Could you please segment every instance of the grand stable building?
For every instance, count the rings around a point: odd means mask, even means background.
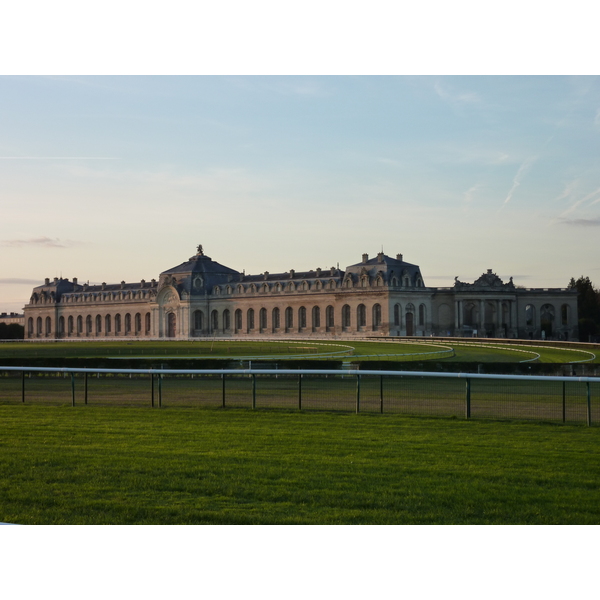
[[[455,278],[454,286],[449,288],[426,287],[419,266],[404,261],[400,253],[393,258],[380,252],[374,259],[363,253],[361,261],[342,270],[336,268],[274,274],[247,275],[222,265],[205,255],[200,245],[197,254],[185,262],[160,274],[158,281],[92,285],[55,277],[34,289],[29,303],[24,307],[26,339],[170,338],[189,339],[208,337],[316,337],[465,336],[472,337],[577,339],[577,291],[557,288],[526,289],[504,282],[490,270],[473,283],[464,283]]]

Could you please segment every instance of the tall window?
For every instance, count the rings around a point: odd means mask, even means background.
[[[91,335],[92,331],[92,319],[91,315],[88,315],[86,318],[86,335]]]
[[[241,309],[237,309],[235,312],[235,331],[238,332],[242,330],[242,313]]]
[[[254,321],[254,309],[250,308],[247,312],[247,329],[248,331],[253,330],[255,326]]]
[[[148,311],[145,316],[145,333],[146,335],[150,334],[151,328],[151,315]]]
[[[332,306],[327,306],[326,311],[326,328],[333,328],[334,326],[334,307]]]
[[[114,319],[115,329],[115,335],[119,335],[121,332],[121,316],[120,314],[116,314]]]
[[[131,331],[131,315],[128,313],[126,313],[125,318],[125,333],[126,335],[130,333]]]
[[[286,329],[290,329],[293,328],[293,310],[291,307],[287,307],[285,313],[285,325]]]
[[[111,315],[106,315],[105,320],[105,334],[107,334],[111,333]],[[71,326],[71,324],[68,325]]]
[[[65,321],[64,316],[62,316],[59,318],[58,325],[58,333],[60,336],[64,335],[65,331]]]
[[[141,315],[140,313],[136,313],[135,318],[135,334],[138,335],[140,334],[142,328],[141,323]]]
[[[46,335],[50,335],[51,333],[51,319],[50,317],[46,317],[45,322],[45,333]]]
[[[279,329],[280,327],[280,309],[276,307],[276,308],[273,309],[272,314],[272,324],[273,330]]]
[[[313,329],[316,329],[320,327],[320,309],[318,306],[314,306],[312,310],[312,325]]]
[[[38,317],[36,321],[36,332],[38,336],[42,335],[42,318],[40,317]]]
[[[259,327],[261,332],[267,329],[267,311],[264,307],[260,309],[259,316]]]
[[[425,306],[426,305],[422,304],[419,307],[419,326],[424,326],[425,324]]]
[[[69,316],[68,319],[68,335],[72,335],[74,332],[74,321],[73,316]]]
[[[364,304],[360,304],[357,309],[357,326],[360,327],[365,327],[366,325],[366,308]]]
[[[529,304],[525,307],[525,312],[526,326],[534,326],[535,324],[535,309],[533,305]]]
[[[80,314],[77,318],[77,333],[78,335],[82,334],[83,330],[83,320],[81,315]]]
[[[351,315],[350,306],[345,304],[342,308],[342,327],[346,329],[350,328],[351,324]]]
[[[395,303],[394,308],[394,326],[398,327],[401,325],[400,312],[400,305]]]
[[[194,313],[194,329],[198,332],[202,331],[203,329],[203,312],[200,310],[196,310]]]
[[[102,317],[99,315],[97,315],[95,320],[96,334],[97,335],[99,335],[102,331]]]
[[[230,331],[231,327],[230,317],[230,313],[229,309],[225,309],[223,312],[223,330],[226,331]]]
[[[381,324],[381,305],[379,304],[375,304],[372,309],[373,315],[372,313],[373,328],[374,330],[379,328]]]
[[[214,309],[211,313],[211,333],[214,333],[218,331],[218,311]]]
[[[302,307],[299,308],[298,315],[298,325],[300,329],[306,328],[306,308],[302,306]]]
[[[569,322],[569,306],[565,304],[561,306],[561,325],[564,326],[568,326]]]

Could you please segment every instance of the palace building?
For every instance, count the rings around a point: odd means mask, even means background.
[[[174,339],[187,340],[206,337],[319,337],[465,336],[472,337],[577,339],[577,294],[575,290],[556,288],[522,288],[503,281],[490,269],[473,283],[460,282],[456,277],[454,286],[447,288],[426,287],[419,266],[404,261],[402,253],[393,258],[380,251],[374,259],[363,253],[361,261],[342,270],[335,268],[273,274],[247,275],[220,264],[204,254],[202,246],[198,246],[197,254],[181,264],[161,273],[158,280],[96,285],[80,284],[77,279],[54,278],[35,288],[25,309],[25,339]]]

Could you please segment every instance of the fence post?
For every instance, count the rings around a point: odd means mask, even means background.
[[[252,409],[256,409],[256,375],[252,373]]]
[[[154,383],[155,377],[154,379],[154,375],[151,371],[150,376],[151,374],[151,407],[154,408]]]
[[[88,401],[88,374],[86,371],[84,374],[84,404],[87,405]]]
[[[22,378],[21,385],[21,399],[23,404],[25,401],[25,371],[22,371],[21,373],[22,375],[21,380]]]
[[[383,396],[383,375],[381,375],[380,378],[380,411],[382,415],[384,411],[383,409],[383,405],[384,401]]]
[[[466,419],[470,419],[471,415],[471,382],[470,378],[466,378],[466,398],[465,415]]]
[[[75,380],[74,373],[71,373],[71,381],[72,401],[72,406],[75,406]]]
[[[357,374],[357,378],[356,397],[356,412],[358,415],[360,408],[360,374]]]
[[[591,396],[590,381],[586,382],[587,392],[587,426],[591,426],[592,422],[591,409]]]
[[[162,373],[158,373],[158,408],[162,408],[162,377],[163,379]]]
[[[222,408],[225,408],[226,404],[226,385],[225,381],[226,377],[224,373],[220,376],[222,376]]]
[[[566,421],[566,381],[562,381],[562,422],[565,423]]]
[[[302,374],[298,374],[298,409],[302,411]]]

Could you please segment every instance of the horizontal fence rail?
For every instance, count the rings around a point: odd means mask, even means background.
[[[600,377],[533,376],[405,371],[285,369],[149,369],[18,367],[0,367],[0,404],[14,403],[85,404],[124,406],[149,405],[153,407],[174,406],[197,406],[267,408],[437,415],[450,417],[536,420],[594,424],[600,422]]]

